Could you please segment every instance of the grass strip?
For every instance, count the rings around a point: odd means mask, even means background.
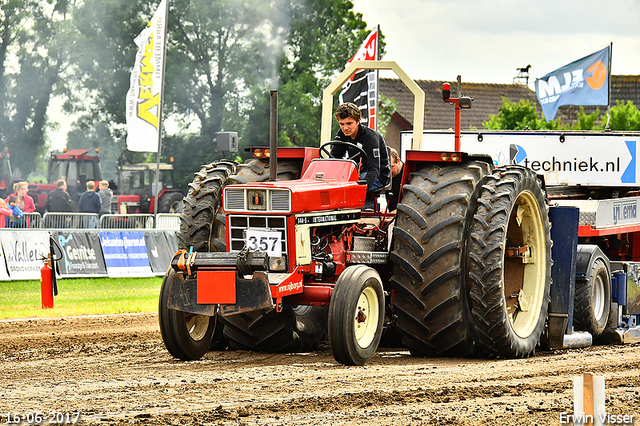
[[[0,319],[40,317],[56,317],[84,315],[149,312],[156,312],[158,307],[158,299],[162,277],[151,278],[78,278],[58,280],[59,295],[54,297],[54,309],[43,309],[41,301],[41,288],[40,281],[14,281],[0,282]]]

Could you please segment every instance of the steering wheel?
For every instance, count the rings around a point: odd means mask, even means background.
[[[335,140],[324,143],[319,149],[319,153],[321,157],[324,152],[328,158],[336,158],[327,147],[330,146],[342,146],[346,147],[346,151],[348,155],[349,148],[354,148],[357,152],[353,155],[347,158],[355,162],[358,157],[362,157],[363,161],[363,165],[367,163],[368,157],[365,151],[354,143]]]

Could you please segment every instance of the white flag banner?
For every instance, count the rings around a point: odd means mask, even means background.
[[[130,81],[130,88],[126,96],[127,147],[130,151],[145,152],[158,152],[159,133],[161,129],[160,119],[161,115],[162,101],[161,97],[163,80],[163,58],[165,51],[165,40],[166,0],[162,0],[151,20],[147,26],[135,40],[138,50]]]

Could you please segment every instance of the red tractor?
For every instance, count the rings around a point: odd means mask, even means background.
[[[134,214],[138,213],[153,214],[155,201],[155,181],[156,163],[120,164],[117,170],[117,182],[115,194],[112,200],[112,211],[121,214]],[[184,195],[181,190],[174,186],[173,164],[161,163],[159,181],[160,191],[158,195],[158,213],[180,213],[182,209],[182,200]]]
[[[422,148],[424,93],[394,62],[354,62],[324,91],[322,141],[330,141],[332,96],[357,68],[393,69],[415,95],[414,127],[410,148],[404,150],[405,163],[397,212],[364,211],[366,186],[359,178],[358,164],[351,158],[330,158],[334,140],[316,148],[277,149],[273,130],[270,151],[254,150],[254,158],[243,165],[224,160],[202,166],[189,187],[178,235],[179,247],[161,286],[159,305],[160,329],[165,346],[172,355],[183,360],[199,359],[210,349],[232,348],[259,351],[312,351],[326,335],[335,359],[346,365],[363,365],[373,356],[384,333],[399,341],[415,356],[461,356],[530,357],[542,341],[549,348],[564,348],[590,341],[617,327],[624,302],[620,297],[612,304],[610,266],[603,252],[614,239],[599,230],[602,240],[578,239],[578,209],[549,206],[544,178],[528,168],[513,164],[499,165],[484,151],[480,134],[473,154],[460,149],[460,108],[471,107],[471,98],[452,98],[448,84],[442,88],[443,100],[456,106],[456,130],[447,134],[447,149],[426,151]],[[638,209],[618,206],[619,217],[630,218]],[[622,271],[616,289],[626,286],[626,275]],[[618,264],[615,270],[624,271],[631,265]]]
[[[61,154],[57,154],[51,153],[48,166],[47,179],[47,183],[29,183],[29,195],[33,197],[37,210],[42,213],[44,209],[45,202],[49,192],[56,188],[55,182],[61,178],[65,178],[67,183],[67,191],[73,200],[77,201],[82,193],[86,191],[86,182],[89,181],[99,182],[102,178],[102,172],[100,166],[100,157],[97,155],[98,149],[95,156],[87,155],[90,150],[84,149],[76,149],[66,150]]]
[[[3,200],[8,195],[13,192],[13,174],[10,161],[10,155],[7,147],[0,154],[0,196]]]

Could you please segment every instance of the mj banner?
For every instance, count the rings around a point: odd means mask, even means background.
[[[158,152],[158,146],[162,101],[161,97],[163,80],[163,60],[165,52],[166,5],[167,0],[162,0],[148,25],[135,40],[138,50],[130,80],[130,88],[126,97],[127,147],[130,151],[149,152]]]
[[[605,106],[609,105],[609,85],[610,57],[611,45],[604,49],[573,62],[536,80],[536,91],[537,97],[547,121],[553,120],[559,107],[563,105],[578,105],[585,106],[594,105]]]
[[[369,128],[377,129],[377,107],[378,103],[377,70],[359,70],[345,85],[339,96],[340,103],[351,102],[358,106],[362,114],[362,122],[366,124]],[[373,61],[378,60],[379,30],[377,28],[369,34],[360,48],[348,63],[358,60],[364,61],[369,60]]]

